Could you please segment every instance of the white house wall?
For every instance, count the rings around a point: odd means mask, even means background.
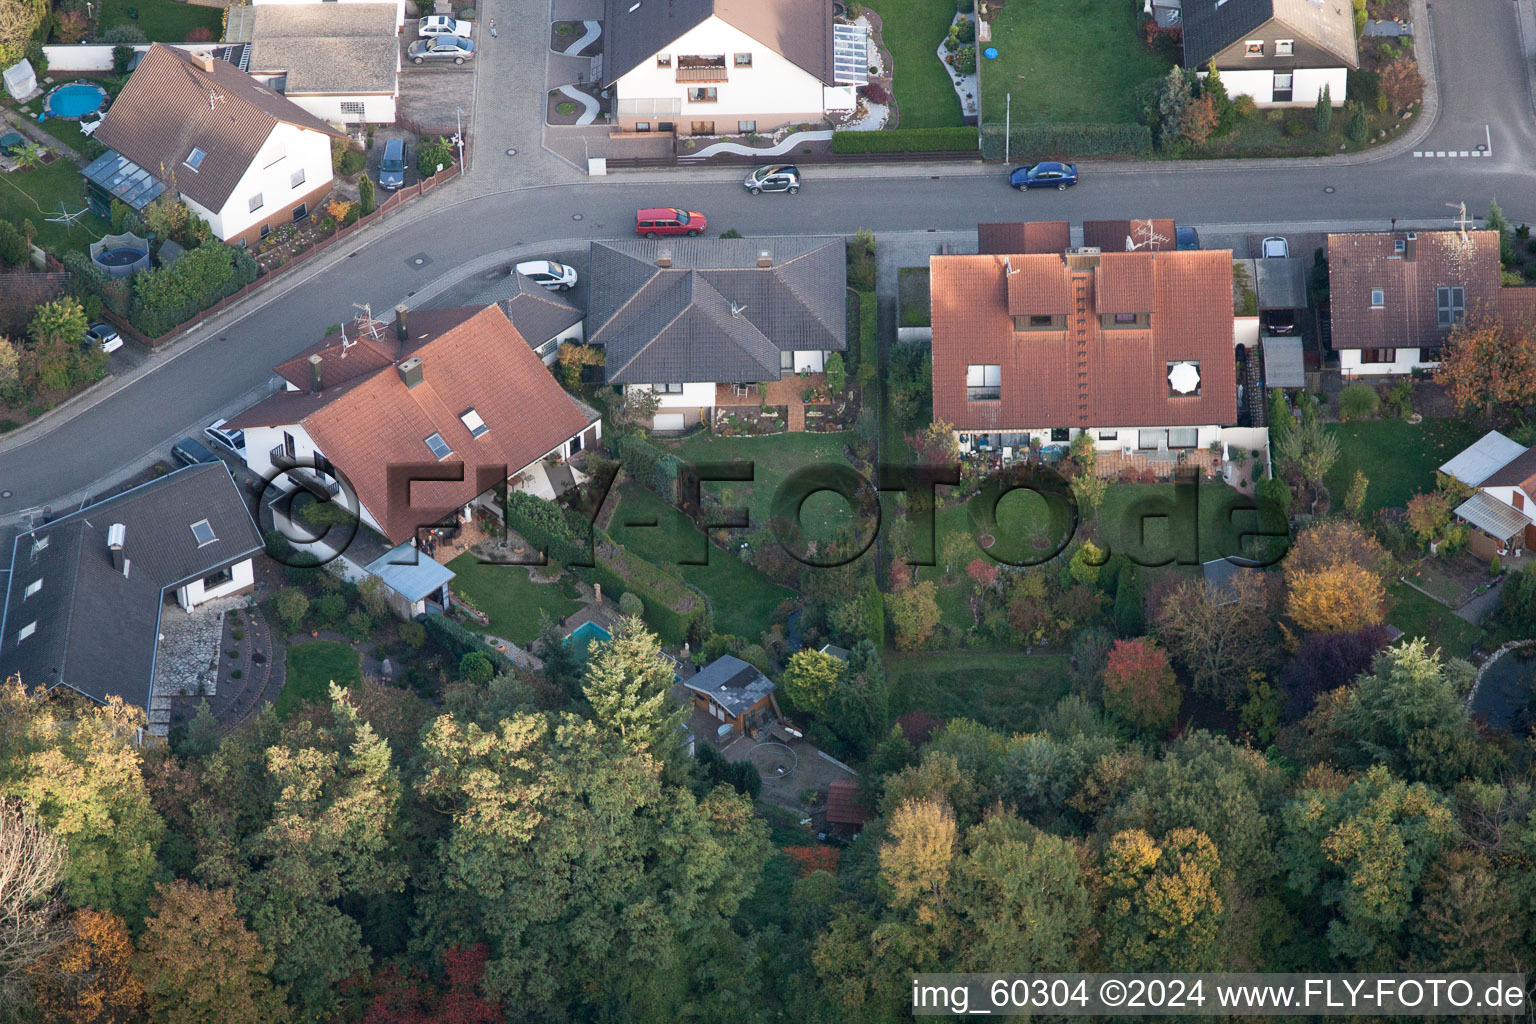
[[[285,5],[315,3],[322,2],[322,0],[249,0],[254,7],[269,4],[280,4]],[[405,0],[396,0],[397,14],[397,30],[403,27],[405,22]],[[360,2],[371,3],[381,2],[379,0],[339,0],[339,2],[346,3]],[[324,0],[324,2],[336,2],[336,0]]]
[[[254,474],[263,478],[278,479],[279,475],[272,470],[271,451],[283,445],[285,432],[294,437],[294,454],[297,459],[311,459],[323,455],[300,423],[281,426],[261,426],[245,428],[246,453],[245,457],[247,468]],[[368,526],[383,535],[381,526],[367,507],[362,506],[360,518]],[[338,466],[339,473],[346,474],[346,467]]]
[[[683,384],[682,394],[658,394],[658,409],[679,409],[690,408],[694,410],[715,407],[715,382],[692,382]],[[626,393],[643,393],[651,391],[650,385],[627,385]]]
[[[1288,102],[1276,103],[1273,98],[1274,69],[1220,69],[1221,80],[1229,96],[1248,95],[1260,106],[1278,106],[1313,107],[1325,84],[1329,87],[1330,101],[1336,108],[1346,101],[1347,68],[1299,68],[1292,71],[1292,99]],[[1206,73],[1201,71],[1200,78],[1204,78]]]
[[[1413,370],[1439,366],[1439,361],[1420,362],[1418,348],[1396,348],[1395,353],[1395,361],[1388,363],[1360,363],[1361,349],[1339,349],[1341,373],[1347,378],[1353,376],[1377,376],[1410,374]]]
[[[827,352],[816,350],[801,351],[797,349],[794,353],[794,369],[796,373],[804,372],[815,373],[824,372]]]
[[[319,132],[279,122],[221,210],[214,213],[188,200],[188,207],[207,219],[216,237],[227,240],[271,219],[275,210],[280,210],[330,182],[332,177],[330,138]],[[258,193],[262,195],[262,206],[253,212],[249,208],[250,199]],[[303,180],[297,185],[292,184],[292,174],[303,169]]]
[[[1234,346],[1254,347],[1259,343],[1260,333],[1259,317],[1255,316],[1248,317],[1234,317]]]
[[[381,124],[394,124],[397,114],[397,90],[395,94],[371,94],[335,95],[286,93],[287,98],[304,110],[329,123],[338,124],[370,123]],[[363,105],[363,115],[342,111],[342,103],[358,103]]]
[[[677,99],[681,104],[680,114],[668,115],[623,116],[627,128],[633,120],[648,121],[653,131],[662,120],[674,122],[679,133],[688,134],[693,121],[714,121],[717,134],[737,133],[739,120],[756,120],[759,133],[769,131],[786,123],[821,118],[825,109],[824,84],[765,45],[713,16],[672,42],[663,52],[672,57],[671,66],[657,67],[654,53],[616,82],[618,99]],[[678,56],[724,56],[727,81],[698,83],[676,82]],[[687,98],[689,87],[717,89],[718,102],[690,102]],[[733,62],[735,53],[751,53],[752,67],[737,68]]]
[[[254,580],[253,562],[250,558],[230,567],[231,581],[212,588],[205,587],[202,579],[195,580],[178,589],[177,601],[184,609],[190,611],[204,602],[231,595],[253,586]]]

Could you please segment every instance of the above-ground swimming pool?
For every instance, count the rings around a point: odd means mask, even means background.
[[[583,647],[593,642],[606,642],[611,640],[611,634],[608,630],[597,624],[589,621],[581,625],[565,638],[564,644],[569,645],[574,640]]]
[[[45,108],[49,116],[65,119],[77,120],[100,109],[107,101],[107,93],[103,88],[90,82],[79,81],[59,86],[49,93],[45,102]]]

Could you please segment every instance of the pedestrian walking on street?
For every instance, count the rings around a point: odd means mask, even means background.
[[[489,24],[489,30],[492,37],[496,39],[497,35],[496,23],[494,19],[490,19]]]

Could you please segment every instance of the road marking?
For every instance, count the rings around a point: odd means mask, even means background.
[[[1421,151],[1414,151],[1412,155],[1416,158],[1422,158],[1425,154]]]
[[[1459,155],[1464,158],[1469,157],[1469,151],[1461,151]]]

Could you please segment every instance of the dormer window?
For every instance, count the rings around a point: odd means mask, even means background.
[[[1384,298],[1384,289],[1378,288],[1373,288],[1370,292],[1370,303],[1372,309],[1379,309],[1384,308],[1385,303]]]
[[[1260,57],[1264,56],[1264,47],[1265,45],[1263,41],[1249,40],[1245,42],[1245,57]]]
[[[1406,239],[1393,239],[1393,258],[1402,258],[1406,251]]]
[[[199,168],[206,156],[206,152],[200,148],[194,147],[190,152],[185,161],[186,166],[196,172]]]
[[[1276,47],[1276,56],[1293,56],[1294,52],[1294,40],[1277,40]]]
[[[1014,327],[1015,332],[1059,330],[1064,330],[1066,326],[1066,315],[1039,314],[1013,315]]]
[[[462,414],[460,418],[473,437],[477,438],[483,435],[488,431],[488,427],[475,409],[471,408]]]
[[[1101,328],[1105,330],[1130,330],[1139,329],[1144,330],[1150,328],[1151,313],[1121,312],[1101,314],[1099,318]]]

